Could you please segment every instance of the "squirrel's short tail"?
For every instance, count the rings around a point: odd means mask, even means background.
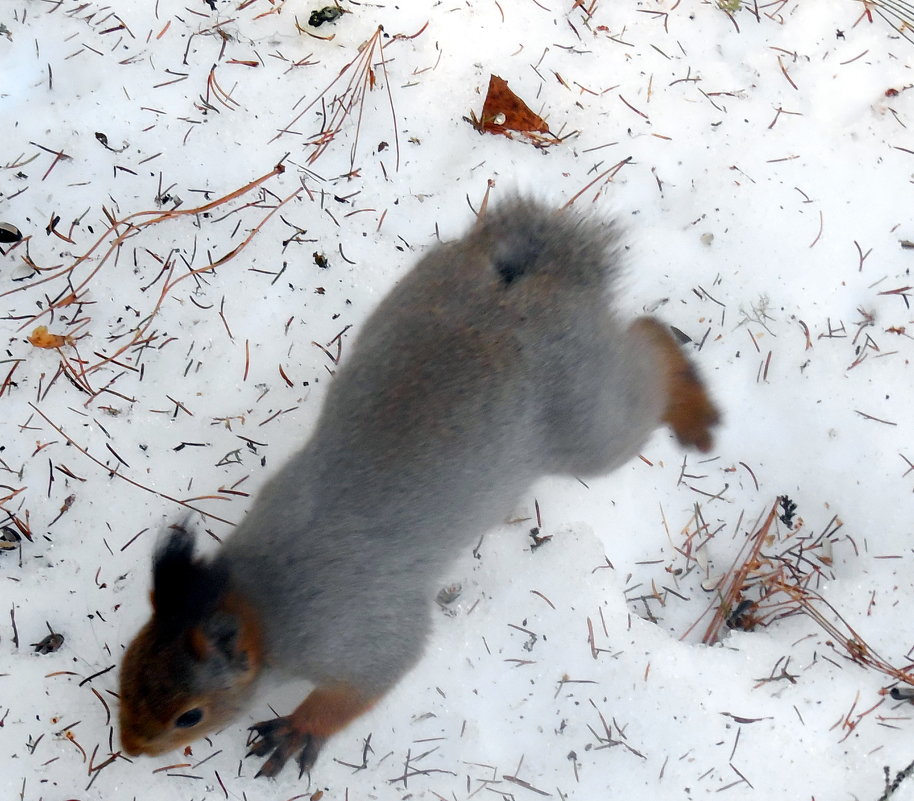
[[[574,212],[550,209],[530,199],[515,197],[499,202],[495,209],[486,212],[468,236],[469,244],[475,244],[489,253],[492,265],[503,284],[509,286],[534,275],[551,275],[567,283],[596,287],[605,284],[610,273],[614,273],[617,264],[618,230],[612,223],[601,223]]]

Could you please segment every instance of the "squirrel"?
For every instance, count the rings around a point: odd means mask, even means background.
[[[620,270],[620,234],[617,226],[517,197],[484,214],[461,240],[434,246],[371,313],[329,389],[312,437],[263,487],[246,516],[211,559],[194,557],[194,537],[179,524],[161,540],[153,559],[152,617],[127,648],[120,671],[120,732],[125,753],[157,755],[227,725],[250,700],[259,675],[269,667],[313,683],[314,689],[290,715],[256,724],[249,756],[268,757],[256,775],[274,777],[294,755],[301,774],[311,769],[325,741],[375,704],[420,659],[429,630],[436,585],[451,561],[482,532],[504,521],[531,482],[550,473],[583,477],[608,472],[635,455],[655,428],[666,422],[682,445],[708,452],[719,415],[695,369],[665,325],[646,315],[624,324],[611,307]]]

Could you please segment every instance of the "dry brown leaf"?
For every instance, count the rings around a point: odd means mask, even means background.
[[[512,131],[528,134],[549,134],[548,124],[530,109],[514,92],[509,89],[507,81],[493,74],[490,78],[481,116],[476,122],[477,130],[510,136],[507,132]]]
[[[46,326],[41,325],[36,327],[28,339],[31,344],[36,347],[46,349],[55,349],[71,343],[71,338],[65,335],[51,334]]]

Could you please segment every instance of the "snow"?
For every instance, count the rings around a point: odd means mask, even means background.
[[[4,341],[0,478],[4,526],[26,525],[32,536],[0,555],[0,760],[3,798],[153,799],[292,798],[358,799],[575,798],[877,799],[912,758],[910,705],[882,693],[895,679],[860,663],[810,615],[797,614],[701,644],[716,596],[699,585],[739,564],[741,549],[783,493],[798,504],[799,532],[776,520],[762,553],[782,553],[801,536],[830,540],[806,562],[824,616],[899,669],[910,664],[914,508],[911,273],[913,141],[911,134],[914,45],[857,1],[791,0],[726,13],[713,4],[665,0],[627,4],[557,2],[347,3],[338,22],[308,30],[309,4],[262,0],[189,4],[8,1],[0,10],[0,114],[4,132],[1,219],[30,237],[0,259]],[[626,157],[628,163],[581,194],[574,206],[624,221],[630,268],[617,304],[630,317],[648,310],[681,330],[725,417],[710,457],[684,456],[666,429],[656,432],[640,458],[598,481],[542,481],[522,500],[516,517],[446,571],[461,594],[439,614],[424,659],[376,708],[328,742],[308,783],[288,767],[272,787],[243,756],[246,726],[301,701],[302,686],[265,687],[239,721],[184,754],[105,761],[116,752],[117,664],[148,610],[149,556],[159,530],[185,512],[175,498],[226,521],[239,521],[258,485],[308,436],[335,365],[369,310],[432,242],[457,236],[471,224],[492,180],[491,203],[518,188],[560,206]],[[339,75],[381,24],[388,38],[373,56],[375,87],[312,164],[320,102],[283,136],[275,137]],[[500,75],[564,140],[546,149],[474,130],[463,118],[480,111],[490,72]],[[90,249],[116,217],[199,207],[266,175],[285,157],[285,172],[201,215],[168,216],[128,234],[105,261],[112,235],[67,277],[52,277]],[[58,372],[61,360],[88,368],[129,342],[161,298],[170,256],[174,279],[226,256],[262,223],[243,250],[217,267],[176,282],[136,345],[84,376],[92,395]],[[27,338],[38,324],[78,338],[58,350],[33,348]],[[75,302],[33,319],[97,268]],[[33,653],[49,627],[66,639],[55,653]],[[223,537],[230,524],[196,515],[199,530]],[[533,549],[536,500],[548,541]],[[891,799],[914,798],[914,780],[903,778]]]

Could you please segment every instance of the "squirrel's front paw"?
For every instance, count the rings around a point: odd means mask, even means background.
[[[273,778],[279,774],[289,758],[298,751],[297,761],[299,768],[299,778],[312,769],[325,739],[303,731],[295,726],[294,716],[285,716],[255,724],[249,730],[255,733],[255,737],[246,756],[269,757],[255,776]]]
[[[339,683],[332,685],[316,687],[291,715],[255,724],[250,730],[256,733],[247,756],[270,756],[256,776],[276,777],[282,769],[289,757],[298,752],[297,762],[300,770],[300,777],[312,768],[323,745],[327,739],[369,708],[374,701],[347,684]]]

